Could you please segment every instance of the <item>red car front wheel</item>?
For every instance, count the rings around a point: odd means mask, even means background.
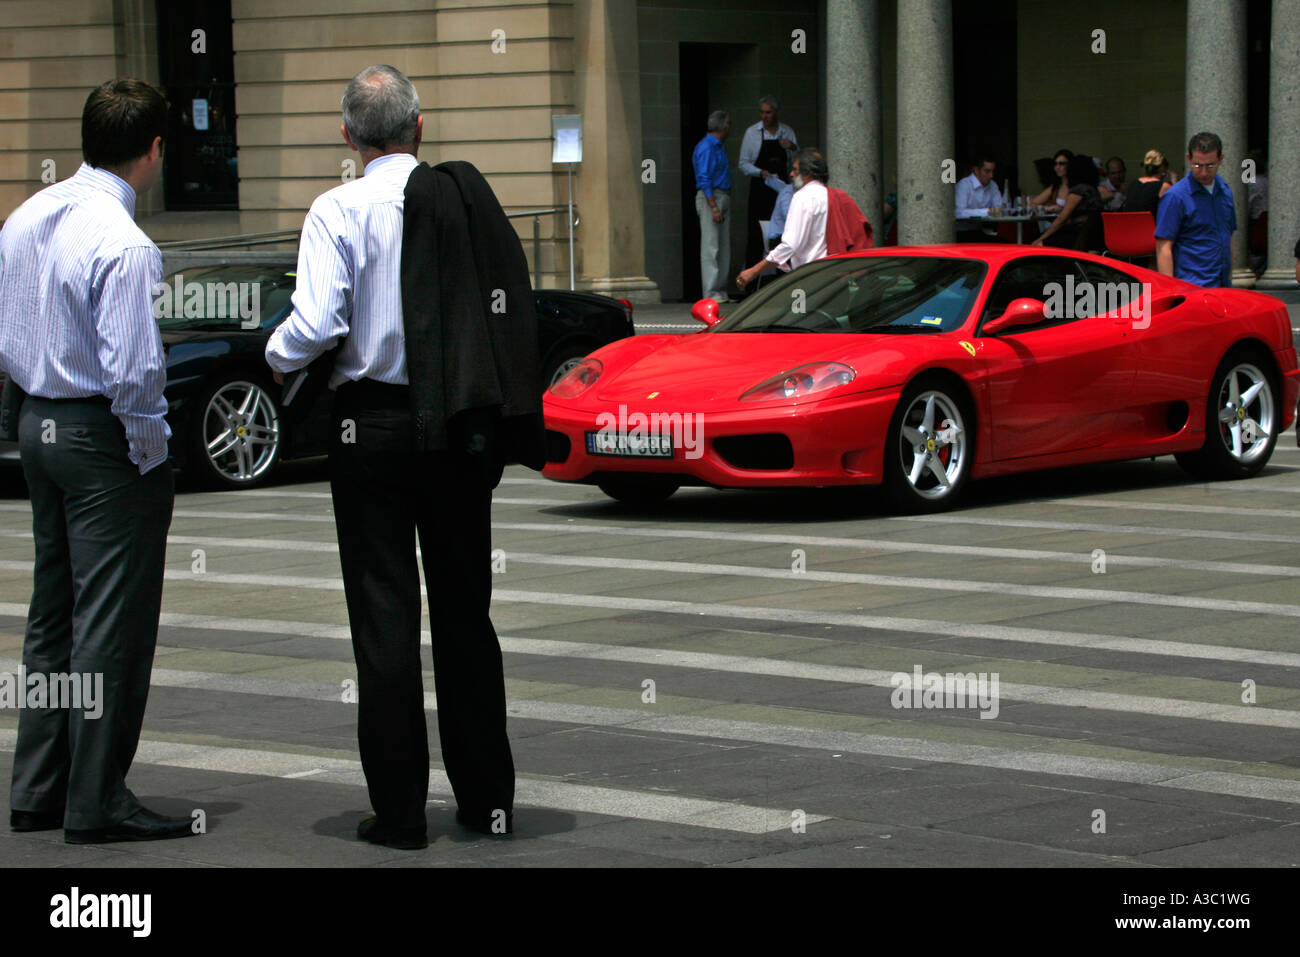
[[[912,382],[903,393],[893,416],[886,445],[885,485],[898,508],[911,512],[938,511],[951,507],[963,492],[970,475],[973,450],[973,418],[963,398],[943,379],[925,377]]]

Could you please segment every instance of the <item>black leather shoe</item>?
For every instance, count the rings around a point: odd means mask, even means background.
[[[456,819],[459,824],[469,830],[491,837],[503,837],[513,833],[513,817],[511,812],[507,812],[504,819],[504,831],[498,814],[495,818],[492,814],[472,814],[459,809],[456,813]]]
[[[409,850],[428,848],[427,832],[425,828],[391,828],[379,822],[377,816],[371,816],[363,820],[357,827],[357,834],[360,839],[371,843],[396,849]]]
[[[147,841],[180,838],[195,835],[192,818],[169,818],[143,808],[119,823],[105,828],[80,830],[65,829],[65,844],[94,844],[136,841]]]
[[[64,809],[50,812],[38,812],[11,810],[10,819],[10,829],[15,832],[32,832],[59,829],[63,826]]]

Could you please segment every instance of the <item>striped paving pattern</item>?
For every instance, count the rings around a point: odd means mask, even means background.
[[[1167,459],[979,484],[964,510],[930,517],[894,517],[878,497],[834,492],[681,492],[656,513],[624,511],[594,489],[557,485],[512,468],[495,498],[495,620],[502,642],[519,783],[516,840],[467,843],[449,822],[452,794],[436,760],[430,799],[433,844],[424,863],[1042,865],[1055,866],[1288,865],[1300,860],[1300,629],[1300,456],[1282,446],[1264,475],[1249,483],[1189,484]],[[368,804],[355,747],[355,706],[346,699],[354,672],[328,492],[317,469],[299,467],[300,481],[254,492],[184,494],[177,499],[149,718],[132,780],[196,806],[241,807],[204,838],[146,852],[186,864],[410,862],[394,852],[366,858],[347,834]],[[17,669],[32,565],[29,507],[19,495],[0,503],[0,672]],[[925,707],[914,673],[997,675],[997,707]],[[261,819],[297,808],[300,843],[252,840]],[[54,863],[55,839],[22,837],[23,863]],[[0,768],[7,773],[17,714],[0,710]],[[432,674],[426,671],[426,710],[436,726]],[[141,863],[140,852],[116,851],[122,863]],[[0,837],[0,853],[21,839]]]

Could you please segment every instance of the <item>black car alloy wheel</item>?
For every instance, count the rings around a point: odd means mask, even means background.
[[[204,472],[206,477],[217,484],[232,488],[247,488],[259,484],[267,478],[279,460],[283,437],[280,415],[267,383],[258,377],[236,373],[220,377],[208,385],[198,397],[192,427],[192,465]]]

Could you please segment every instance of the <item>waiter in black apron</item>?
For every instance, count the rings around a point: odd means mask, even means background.
[[[771,219],[778,193],[766,184],[767,173],[774,175],[785,181],[788,177],[790,152],[798,148],[796,136],[791,128],[779,121],[778,105],[774,97],[764,96],[759,103],[761,120],[747,129],[741,147],[739,164],[742,171],[751,178],[748,201],[747,234],[745,262],[755,262],[765,254],[766,246],[758,222]]]

